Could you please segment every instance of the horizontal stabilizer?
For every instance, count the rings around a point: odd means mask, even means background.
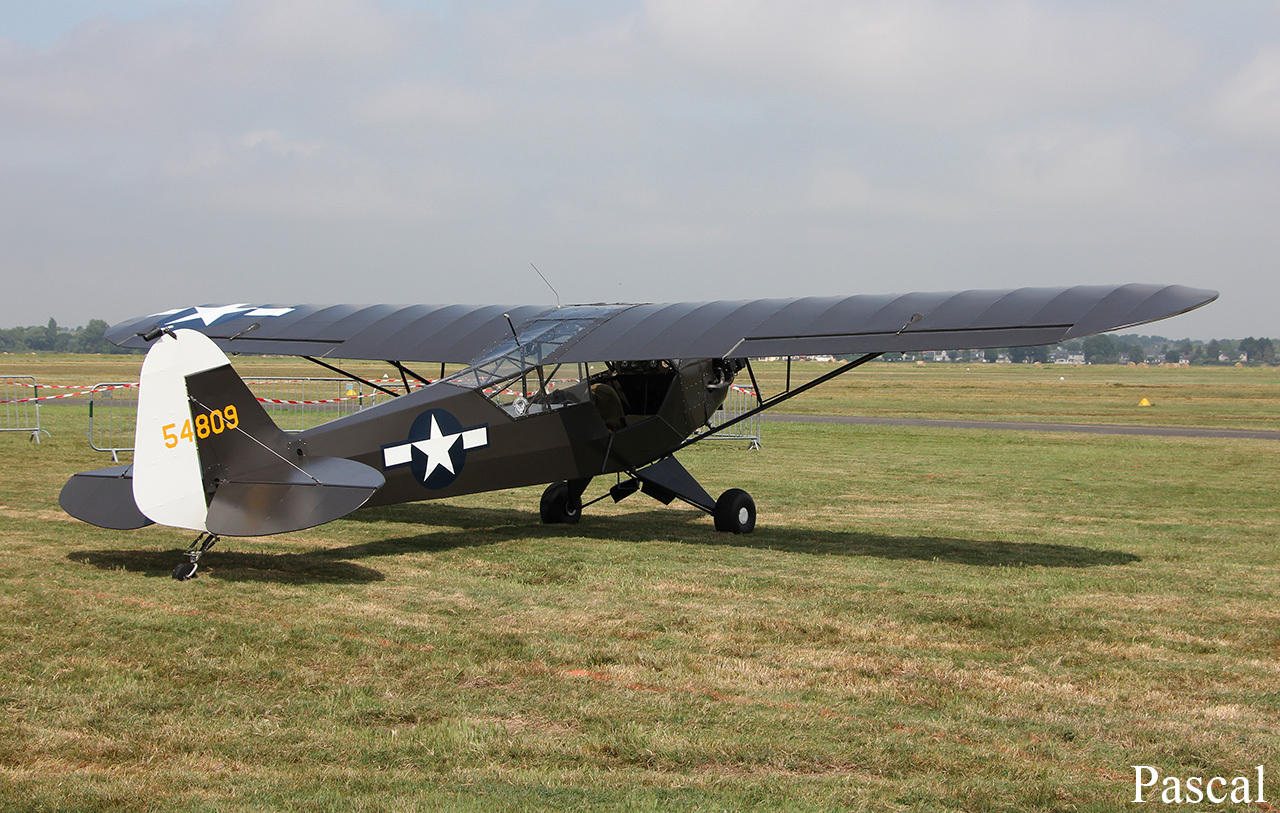
[[[369,466],[343,458],[309,457],[298,461],[242,474],[218,484],[208,508],[206,526],[211,533],[232,536],[257,536],[301,530],[338,519],[363,505],[384,482],[383,476]]]
[[[99,527],[118,530],[133,530],[153,524],[138,508],[134,500],[132,486],[132,466],[118,466],[75,474],[65,484],[59,496],[59,503],[65,512],[82,521]]]

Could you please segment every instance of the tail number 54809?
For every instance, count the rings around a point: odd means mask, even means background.
[[[177,423],[164,425],[162,431],[166,448],[176,448],[182,439],[192,443],[196,437],[204,439],[238,427],[238,413],[235,405],[227,405],[226,407],[197,415],[194,419],[194,433],[193,429],[193,421],[189,419],[184,422],[181,432],[175,433]]]

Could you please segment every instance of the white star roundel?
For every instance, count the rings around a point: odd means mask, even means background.
[[[162,323],[168,327],[198,321],[207,327],[227,318],[244,316],[253,318],[282,316],[293,311],[293,307],[277,308],[268,308],[241,303],[221,306],[201,306],[176,309],[153,315],[157,317],[170,317]]]
[[[384,470],[408,465],[418,481],[431,490],[444,488],[455,480],[464,465],[467,451],[488,446],[487,424],[464,429],[456,418],[446,410],[430,408],[416,418],[410,429],[407,442],[382,446]]]

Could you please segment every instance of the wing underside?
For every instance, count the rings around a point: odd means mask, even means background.
[[[137,335],[158,325],[188,327],[206,334],[226,352],[422,362],[472,363],[511,339],[511,325],[522,335],[556,319],[581,319],[584,309],[591,312],[591,324],[556,354],[555,361],[619,361],[676,358],[749,357],[965,349],[1047,344],[1160,320],[1213,302],[1217,292],[1174,285],[1129,284],[1114,286],[1087,286],[810,298],[582,306],[557,309],[544,306],[460,305],[204,306],[145,317],[112,327],[107,338],[124,347],[146,347]]]

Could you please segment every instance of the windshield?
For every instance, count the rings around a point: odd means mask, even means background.
[[[519,344],[514,336],[500,345],[475,364],[445,379],[452,384],[469,388],[487,388],[500,382],[508,381],[541,365],[564,345],[602,319],[612,315],[622,308],[615,306],[573,306],[554,311],[548,316],[534,321],[522,329]]]

